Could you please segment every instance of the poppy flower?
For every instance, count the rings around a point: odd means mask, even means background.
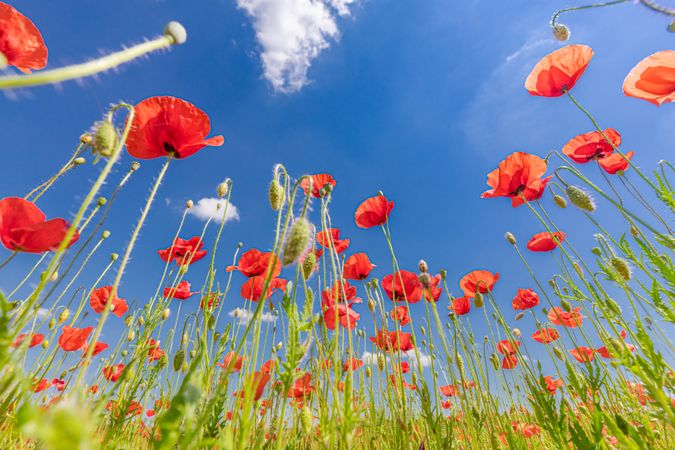
[[[594,53],[590,47],[583,45],[568,45],[547,55],[538,62],[526,79],[525,87],[532,96],[557,97],[561,96],[567,91],[571,90],[587,68]]]
[[[475,270],[462,277],[459,283],[461,288],[467,297],[474,298],[478,292],[484,294],[492,291],[494,285],[499,279],[499,273],[492,274],[491,272],[484,270]]]
[[[158,251],[160,258],[167,263],[174,261],[180,266],[187,264],[192,264],[200,260],[207,254],[207,250],[201,250],[204,245],[202,239],[196,236],[188,240],[177,238],[174,241],[173,246]]]
[[[422,291],[423,287],[416,274],[405,270],[401,270],[393,274],[387,275],[381,280],[381,285],[387,296],[393,301],[413,303],[417,303],[422,299],[423,293]]]
[[[527,202],[541,198],[545,190],[547,184],[553,176],[542,178],[547,169],[547,161],[535,155],[523,152],[514,152],[499,164],[498,168],[488,174],[487,184],[493,188],[481,194],[481,198],[511,197],[512,207],[517,207]]]
[[[583,317],[581,313],[581,307],[577,307],[568,312],[559,307],[554,307],[549,310],[547,315],[549,320],[556,325],[563,326],[571,328],[575,328],[581,325],[583,321]]]
[[[325,296],[328,298],[327,302],[331,302],[336,301],[341,302],[362,303],[361,299],[356,297],[357,291],[356,287],[351,285],[347,280],[342,282],[335,282],[331,288],[322,291],[322,300]]]
[[[390,375],[389,378],[392,385],[396,388],[400,388],[409,389],[414,391],[417,387],[416,385],[407,383],[404,379],[395,375]]]
[[[619,146],[622,141],[621,136],[614,128],[608,128],[603,131],[604,135],[608,138],[610,142],[598,131],[594,131],[582,134],[575,137],[568,141],[562,148],[562,152],[576,163],[583,164],[593,160],[601,160],[613,154],[614,148]]]
[[[606,346],[603,346],[596,349],[595,350],[598,354],[607,359],[616,357],[610,353]],[[627,343],[623,343],[630,352],[635,352],[635,346]],[[627,334],[625,330],[622,330],[620,334],[621,339],[625,341]]]
[[[343,273],[343,278],[351,280],[363,280],[367,278],[374,267],[376,267],[369,259],[366,253],[357,253],[348,257],[344,264]]]
[[[342,369],[343,372],[352,371],[356,370],[362,367],[363,367],[364,363],[362,360],[354,357],[347,359],[343,364]]]
[[[220,297],[218,292],[211,292],[202,297],[200,301],[200,308],[204,309],[205,306],[210,310],[219,305]]]
[[[58,340],[58,344],[64,351],[68,352],[80,350],[86,345],[86,342],[93,330],[92,326],[84,328],[79,328],[67,326],[63,326],[62,333]]]
[[[411,321],[409,314],[408,308],[405,306],[398,306],[392,310],[390,314],[393,321],[399,321],[401,327],[406,325],[410,323]]]
[[[509,355],[516,354],[521,343],[518,341],[502,340],[497,343],[497,351],[504,355]]]
[[[583,363],[587,363],[593,361],[594,357],[594,351],[592,348],[581,346],[576,348],[569,351],[575,359],[579,362]]]
[[[149,410],[146,410],[146,415],[147,417],[151,417],[155,416],[155,410],[151,409],[147,409]]]
[[[48,51],[46,47],[42,36],[37,27],[26,17],[11,6],[0,1],[0,29],[2,32],[0,35],[0,53],[6,58],[6,64],[15,67],[24,73],[31,73],[31,69],[42,69],[47,65]]]
[[[109,345],[103,342],[97,341],[94,345],[93,351],[92,353],[92,357],[97,355],[101,353],[106,350],[109,346]],[[84,348],[82,357],[84,358],[86,356],[87,350],[85,349]]]
[[[321,174],[316,174],[312,175],[307,178],[303,178],[300,185],[306,194],[308,194],[310,179],[312,184],[312,190],[311,194],[313,197],[320,198],[322,197],[322,190],[328,186],[331,186],[327,190],[329,193],[334,188],[336,184],[336,180],[330,175],[326,173]]]
[[[459,395],[459,390],[456,385],[452,384],[451,385],[441,386],[440,385],[439,389],[444,396],[451,397]]]
[[[537,293],[530,289],[518,289],[517,294],[512,301],[512,306],[514,310],[526,310],[538,305],[540,301]]]
[[[124,370],[125,366],[124,364],[116,364],[118,365],[107,366],[102,369],[102,373],[105,379],[109,380],[107,381],[117,382],[121,376]]]
[[[224,370],[228,370],[229,368],[230,373],[240,372],[243,366],[244,357],[238,355],[234,352],[231,351],[226,354],[223,360],[223,363],[217,363],[216,365]]]
[[[311,373],[307,372],[299,378],[295,380],[290,389],[288,395],[289,398],[292,398],[297,400],[301,400],[307,397],[314,389],[311,383],[312,379]]]
[[[47,389],[51,386],[48,380],[44,378],[38,382],[34,383],[33,390],[36,394]]]
[[[382,195],[378,195],[364,200],[357,208],[355,215],[355,221],[357,226],[361,228],[371,228],[376,226],[380,226],[386,223],[391,212],[394,206],[394,202],[388,201],[386,197]]]
[[[272,270],[272,277],[277,277],[280,275],[282,267],[281,261],[277,258],[273,252],[262,252],[254,248],[253,248],[243,253],[239,260],[238,265],[234,266],[228,266],[225,271],[229,272],[235,270],[239,271],[245,276],[249,278],[262,275],[266,275],[269,266],[272,260],[274,260],[275,264]]]
[[[540,343],[547,344],[555,341],[560,338],[560,334],[557,329],[553,328],[543,328],[533,333],[532,338],[536,341]]]
[[[613,175],[620,171],[626,171],[629,167],[629,162],[627,162],[633,158],[634,152],[630,151],[625,154],[625,157],[618,153],[614,153],[602,159],[598,160],[598,163],[602,169],[603,169],[609,174]]]
[[[108,301],[113,305],[112,314],[118,317],[122,317],[129,309],[126,300],[117,297],[116,295],[109,300],[111,294],[112,286],[104,286],[93,291],[90,297],[90,305],[96,313],[102,313],[107,305]]]
[[[66,384],[65,380],[61,380],[57,378],[54,378],[51,383],[51,385],[55,387],[59,392],[62,392],[65,388]]]
[[[32,348],[42,343],[44,339],[44,335],[39,333],[35,333],[30,335],[30,341],[27,348]],[[25,339],[29,335],[22,333],[15,338],[11,345],[12,348],[17,348],[21,346]]]
[[[426,273],[419,276],[418,278],[422,284],[423,290],[423,298],[428,302],[437,302],[439,299],[442,292],[442,287],[440,286],[441,280],[440,273],[433,277]],[[421,281],[426,280],[427,286]]]
[[[623,91],[625,95],[645,100],[659,106],[664,103],[675,101],[675,50],[665,50],[654,53],[641,61],[632,69],[626,77],[623,84]]]
[[[506,354],[502,360],[501,368],[509,370],[514,368],[517,366],[518,362],[517,356],[513,354]]]
[[[518,433],[527,438],[531,437],[540,433],[540,428],[537,424],[520,423],[522,422],[513,421],[512,424],[513,430]]]
[[[265,276],[257,276],[248,279],[242,286],[241,291],[241,296],[242,298],[256,302],[260,301],[263,294],[263,290],[265,285]],[[272,278],[270,281],[266,292],[265,299],[269,298],[278,290],[284,291],[286,288],[287,280],[279,278]]]
[[[446,400],[446,401],[441,402],[441,405],[443,409],[450,409],[452,406],[452,404],[450,400]]]
[[[560,230],[555,232],[543,232],[535,234],[527,243],[527,247],[530,251],[537,252],[546,252],[551,251],[558,247],[566,239],[566,234]]]
[[[385,330],[379,330],[375,337],[369,337],[369,340],[382,350],[387,352],[398,351],[405,352],[414,349],[411,338],[411,334],[397,331],[388,332]]]
[[[454,298],[451,305],[447,308],[453,311],[457,315],[464,315],[469,313],[471,304],[470,301],[470,297],[466,296]]]
[[[149,362],[156,361],[164,357],[166,354],[160,347],[158,342],[151,338],[146,341],[146,346],[149,348],[147,353]]]
[[[196,294],[196,292],[191,292],[191,285],[187,280],[183,280],[175,287],[165,288],[162,295],[166,298],[171,298],[179,300],[185,300]]]
[[[560,379],[555,379],[551,376],[544,376],[544,381],[546,388],[548,391],[550,395],[555,395],[557,391],[557,389],[563,386],[563,381]]]
[[[404,374],[409,372],[410,371],[410,367],[408,362],[405,361],[401,361],[401,362],[398,367],[399,367],[401,373]]]
[[[331,243],[337,254],[344,252],[350,245],[350,239],[346,239],[340,240],[340,230],[336,228],[329,228],[321,231],[316,234],[316,240],[318,244],[325,248],[330,249],[331,247]]]
[[[63,219],[59,218],[47,220],[45,214],[32,202],[16,197],[8,197],[0,200],[0,239],[5,247],[12,251],[31,253],[40,253],[57,250],[70,228],[70,224]],[[67,247],[72,246],[79,238],[79,234],[76,230]]]
[[[263,373],[268,373],[268,374],[272,372],[276,366],[276,360],[273,359],[269,359],[262,365],[260,371]]]
[[[323,321],[326,327],[330,330],[334,330],[337,322],[344,328],[352,331],[357,325],[357,321],[360,320],[360,314],[353,310],[351,306],[356,302],[360,302],[360,299],[356,298],[347,303],[338,301],[338,302],[335,301],[333,295],[329,292],[332,290],[324,290],[322,293],[322,300],[321,302],[323,314]]]
[[[150,159],[162,157],[170,157],[180,159],[189,157],[206,146],[221,146],[224,141],[222,136],[206,138],[210,131],[210,121],[207,114],[192,104],[179,98],[167,96],[157,96],[143,100],[134,107],[134,116],[126,143],[129,154],[135,158],[144,159]]]
[[[644,384],[627,381],[626,383],[629,391],[639,401],[641,405],[645,406],[647,402],[651,403],[654,402],[654,399],[648,396],[646,392]]]

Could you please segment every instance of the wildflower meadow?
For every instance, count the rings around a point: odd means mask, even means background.
[[[78,62],[79,55],[55,55],[39,21],[28,14],[25,2],[0,3],[0,89],[5,93],[6,135],[22,122],[30,129],[32,96],[58,95],[47,84],[63,89],[64,112],[54,111],[55,126],[69,120],[66,94],[92,89],[114,93],[121,100],[106,107],[68,142],[57,142],[37,128],[24,137],[33,146],[49,147],[49,158],[22,167],[20,176],[31,189],[0,181],[0,449],[500,449],[675,449],[675,265],[672,141],[658,143],[659,162],[643,159],[638,138],[623,133],[588,103],[623,101],[671,117],[675,93],[675,49],[643,52],[620,76],[624,84],[610,85],[611,98],[594,98],[594,88],[578,94],[593,67],[610,63],[615,56],[585,43],[566,23],[591,13],[602,31],[605,10],[649,16],[671,40],[675,29],[675,4],[625,0],[571,7],[556,1],[543,43],[524,48],[537,56],[518,83],[519,104],[542,113],[552,107],[584,130],[542,149],[492,147],[492,164],[482,164],[481,189],[458,192],[431,190],[408,201],[389,191],[408,182],[404,176],[381,177],[382,185],[372,190],[360,176],[335,175],[329,162],[313,164],[311,173],[296,173],[280,153],[266,180],[222,167],[209,198],[169,202],[168,198],[207,177],[188,164],[227,153],[230,142],[215,109],[164,89],[132,99],[115,80],[120,72],[142,72],[146,64],[156,64],[169,80],[176,53],[201,51],[181,22],[171,20],[160,35]],[[289,28],[291,13],[305,7],[334,24],[357,2],[313,0],[268,2],[236,0],[239,9],[253,18],[271,96],[281,103],[307,83],[305,63],[288,68],[279,32],[266,34],[260,11],[279,12]],[[455,231],[459,224],[487,224],[491,250],[426,258],[434,246],[466,239]],[[428,224],[439,221],[439,208],[458,211],[443,233],[425,236]],[[405,157],[390,153],[395,165],[417,171],[420,148],[410,148]],[[232,229],[235,218],[244,229],[264,222],[267,232],[244,237]],[[463,201],[480,200],[481,216],[460,213]],[[239,202],[238,191],[255,188],[255,201]],[[359,194],[356,201],[341,196],[342,185]],[[420,241],[399,238],[412,226]],[[311,59],[329,45],[313,43]],[[510,259],[497,271],[496,253]],[[354,155],[353,171],[367,158]],[[330,27],[319,36],[338,35]],[[15,154],[6,144],[5,159]],[[518,109],[507,112],[520,121]]]

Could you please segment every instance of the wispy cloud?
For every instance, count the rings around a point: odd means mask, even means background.
[[[237,5],[251,17],[257,40],[261,48],[261,59],[265,77],[277,92],[290,93],[298,91],[308,83],[307,72],[312,62],[324,50],[330,46],[330,42],[339,39],[340,35],[336,17],[350,15],[350,6],[359,0],[237,0]]]
[[[377,365],[377,354],[368,351],[364,351],[360,359],[367,365]],[[422,368],[430,367],[431,363],[431,356],[427,354],[420,350],[420,355],[419,362]],[[403,353],[403,357],[412,365],[416,365],[418,362],[414,349]],[[386,357],[388,361],[391,357],[387,355]]]
[[[200,219],[205,221],[211,218],[215,221],[219,223],[235,220],[239,221],[239,211],[237,207],[231,203],[228,204],[227,200],[218,198],[201,198],[194,206],[188,210],[188,214],[192,215]],[[227,211],[224,210],[227,205]]]
[[[254,313],[246,309],[238,307],[228,312],[228,316],[235,319],[241,323],[248,324],[252,320]],[[274,314],[266,312],[262,312],[259,317],[262,322],[267,322],[271,323],[276,321],[277,318]]]

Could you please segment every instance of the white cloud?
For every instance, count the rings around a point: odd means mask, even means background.
[[[237,320],[242,323],[248,324],[250,320],[252,320],[254,313],[246,309],[238,307],[228,312],[228,316]],[[267,312],[263,312],[259,315],[259,319],[263,322],[276,322],[276,317],[274,314]]]
[[[261,47],[261,58],[265,77],[272,85],[275,91],[286,93],[296,92],[308,83],[307,73],[312,61],[324,50],[330,46],[330,41],[338,39],[340,35],[336,20],[336,15],[345,16],[349,14],[351,5],[358,0],[237,0],[238,7],[244,10],[252,19],[257,41]]]
[[[188,210],[188,214],[192,215],[200,219],[205,221],[211,218],[218,223],[226,222],[234,220],[239,220],[239,212],[237,207],[231,203],[228,204],[227,200],[218,198],[201,198],[194,206]],[[227,209],[225,217],[223,217],[224,209],[227,205]]]
[[[377,365],[377,353],[373,353],[368,351],[364,351],[360,359],[367,365]],[[420,356],[419,361],[422,368],[430,367],[431,363],[431,356],[427,354],[420,350]],[[418,361],[414,350],[411,350],[402,354],[403,358],[407,360],[410,365],[415,365]],[[390,360],[390,355],[386,355],[387,360]]]
[[[45,319],[49,317],[50,315],[49,310],[45,308],[39,308],[36,313],[36,316],[40,319]]]

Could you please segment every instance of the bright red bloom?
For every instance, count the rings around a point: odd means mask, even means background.
[[[566,239],[566,234],[560,230],[555,232],[543,232],[535,234],[527,243],[527,247],[530,251],[537,252],[546,252],[551,251],[558,247]]]
[[[394,202],[388,201],[384,195],[378,195],[377,196],[371,197],[362,202],[358,207],[355,213],[355,223],[361,228],[370,228],[382,225],[386,223],[391,212],[394,206]]]
[[[329,228],[321,231],[316,234],[316,240],[318,244],[325,248],[330,249],[331,247],[331,243],[337,254],[339,254],[345,251],[349,247],[350,243],[350,239],[346,239],[340,240],[340,230],[337,228]]]
[[[280,275],[282,267],[281,261],[275,256],[273,252],[262,252],[254,248],[244,252],[240,258],[237,266],[228,266],[226,269],[227,272],[237,270],[247,277],[253,277],[267,274],[268,267],[273,259],[275,264],[272,270],[272,277],[277,277]]]
[[[414,349],[411,338],[411,334],[397,331],[388,332],[384,330],[377,331],[376,337],[369,337],[369,340],[372,342],[382,350],[387,352],[400,351],[405,352]]]
[[[312,190],[311,194],[313,197],[320,198],[322,197],[321,191],[328,185],[330,186],[328,192],[332,191],[336,184],[336,180],[329,174],[324,173],[322,174],[317,174],[309,176],[309,178],[303,178],[300,185],[303,190],[307,194],[309,189],[310,177],[312,184]]]
[[[390,314],[393,321],[399,321],[401,327],[405,326],[411,322],[411,317],[410,319],[408,308],[405,306],[399,306],[391,310]]]
[[[594,351],[592,348],[581,346],[576,348],[569,351],[575,359],[579,362],[583,363],[587,363],[593,361],[594,357]]]
[[[150,159],[162,157],[170,157],[180,159],[189,157],[206,146],[221,146],[224,141],[222,136],[206,138],[210,131],[210,121],[208,115],[189,102],[171,96],[158,96],[146,99],[137,104],[134,108],[135,113],[126,143],[129,154],[135,158],[144,159]]]
[[[179,283],[176,287],[165,288],[162,295],[166,298],[171,298],[179,300],[185,300],[196,294],[196,292],[191,292],[191,285],[188,281],[184,280]]]
[[[555,379],[551,376],[544,376],[544,380],[546,387],[546,388],[550,394],[551,395],[555,395],[557,391],[557,389],[563,386],[563,381],[560,379]]]
[[[492,188],[481,195],[481,198],[510,197],[514,208],[530,201],[536,200],[542,197],[546,186],[553,176],[542,178],[548,168],[545,160],[535,155],[522,152],[514,152],[499,164],[498,168],[488,174],[487,184]]]
[[[608,359],[616,357],[614,355],[610,353],[606,346],[602,346],[594,350],[604,358]],[[630,352],[634,352],[635,350],[635,346],[630,344],[624,343],[623,343]],[[622,341],[626,339],[627,334],[625,330],[622,330],[620,334]]]
[[[352,294],[349,284],[345,282],[345,292],[348,298],[343,298],[342,290],[335,290],[335,286],[322,292],[322,299],[323,321],[326,327],[330,330],[334,330],[336,325],[336,321],[344,328],[352,330],[357,326],[357,321],[360,320],[360,314],[351,309],[353,304],[362,302],[360,298],[355,298],[356,292],[355,287]],[[333,300],[336,298],[340,299],[337,301]]]
[[[547,55],[539,61],[527,78],[525,83],[525,87],[531,95],[550,97],[558,97],[563,95],[567,91],[572,89],[587,67],[593,55],[593,51],[590,47],[583,45],[569,45],[553,52]]]
[[[295,381],[289,390],[288,397],[297,400],[302,400],[306,398],[315,388],[311,385],[312,380],[311,373],[307,372],[302,376]]]
[[[64,351],[68,352],[80,350],[84,347],[89,336],[93,330],[93,327],[87,327],[82,329],[68,326],[63,326],[62,333],[58,340],[58,344]]]
[[[327,297],[326,303],[327,302],[337,301],[340,302],[363,303],[361,299],[356,297],[357,291],[356,287],[351,285],[348,281],[344,281],[341,283],[335,282],[331,288],[322,291],[322,298]]]
[[[400,270],[394,274],[387,275],[382,279],[381,284],[386,294],[391,300],[400,302],[417,303],[422,299],[423,292],[422,291],[423,287],[416,274],[412,272],[404,270]]]
[[[389,379],[392,385],[396,388],[400,388],[409,389],[414,391],[417,387],[416,385],[407,383],[402,377],[398,377],[395,375],[391,375],[390,374]]]
[[[505,355],[509,355],[516,354],[521,344],[519,341],[502,340],[497,343],[497,349],[499,353]]]
[[[407,373],[410,371],[410,367],[408,362],[404,361],[401,361],[400,366],[399,364],[400,372],[403,374]]]
[[[166,354],[160,347],[158,342],[151,338],[146,341],[146,345],[149,347],[147,353],[149,362],[156,361],[164,357]]]
[[[103,342],[97,341],[94,345],[93,351],[91,357],[95,356],[101,353],[106,350],[109,346],[109,345]],[[88,349],[84,349],[82,357],[84,358],[86,356],[87,350]]]
[[[121,376],[124,370],[125,366],[124,364],[116,364],[118,365],[107,366],[102,369],[102,373],[105,379],[109,380],[107,381],[117,382]]]
[[[530,289],[518,289],[517,294],[512,301],[512,306],[514,310],[526,310],[538,305],[540,301],[537,293]]]
[[[272,372],[276,366],[276,360],[272,359],[270,359],[264,363],[261,367],[260,371],[263,373],[268,373],[268,374]]]
[[[655,401],[655,400],[647,395],[645,387],[643,384],[634,382],[626,381],[628,389],[635,397],[643,407],[647,403],[651,403]]]
[[[506,354],[502,360],[501,368],[509,370],[512,369],[516,367],[518,363],[518,359],[516,355],[512,354]]]
[[[568,312],[559,307],[553,307],[549,311],[547,316],[552,323],[556,325],[563,326],[571,328],[575,328],[581,325],[583,321],[583,316],[580,312],[582,307],[577,307]]]
[[[31,73],[31,69],[42,69],[47,65],[48,52],[41,34],[36,26],[27,18],[10,5],[0,2],[0,52],[6,59],[6,64],[15,67],[24,73]]]
[[[459,394],[459,390],[456,385],[452,384],[451,385],[441,386],[439,388],[442,394],[448,397],[458,396]]]
[[[469,313],[471,305],[470,298],[471,297],[465,296],[462,297],[454,298],[451,305],[447,308],[451,310],[457,315],[464,315]]]
[[[675,101],[675,50],[664,50],[655,53],[640,61],[629,73],[626,77],[623,84],[623,91],[625,95],[645,100],[659,106],[664,103]]]
[[[216,365],[220,367],[224,370],[228,370],[229,368],[230,373],[240,372],[243,366],[244,356],[238,356],[235,352],[231,351],[226,354],[223,360],[223,363],[217,363]],[[269,371],[266,372],[269,373]]]
[[[357,253],[352,255],[345,261],[343,271],[343,278],[351,280],[363,280],[367,278],[374,267],[376,267],[369,259],[366,253]]]
[[[31,348],[41,344],[44,339],[44,334],[37,333],[30,335],[30,343],[28,344],[28,348]],[[11,345],[13,348],[17,348],[21,346],[25,339],[28,334],[20,333],[15,339]]]
[[[527,438],[531,437],[540,433],[540,428],[538,425],[534,424],[521,423],[513,420],[512,425],[514,432],[520,433],[523,437]]]
[[[47,389],[50,387],[50,382],[46,379],[44,378],[39,381],[34,383],[33,392],[38,393]]]
[[[241,291],[241,297],[258,303],[263,295],[263,291],[265,283],[265,276],[257,276],[248,279],[242,286]],[[279,278],[272,278],[270,281],[266,292],[265,299],[269,298],[278,290],[285,291],[288,280]]]
[[[599,131],[594,131],[582,134],[573,138],[563,146],[562,152],[576,163],[583,164],[593,160],[601,160],[613,154],[614,147],[618,147],[621,143],[621,135],[613,128],[604,129],[604,135],[608,138],[611,143],[606,140]]]
[[[442,287],[440,286],[441,280],[441,275],[437,274],[436,276],[432,277],[428,274],[422,274],[418,278],[422,284],[423,288],[423,298],[428,302],[437,302],[439,299],[442,292]],[[425,287],[425,285],[420,277],[427,277],[426,280],[428,280],[428,286]]]
[[[199,237],[195,236],[188,240],[177,238],[175,239],[172,247],[158,251],[160,258],[167,263],[174,261],[180,266],[187,264],[191,264],[196,262],[203,258],[207,254],[207,250],[200,250],[204,246],[203,242]]]
[[[344,362],[342,367],[342,371],[345,372],[349,371],[353,371],[363,367],[364,363],[362,360],[354,357],[352,357]]]
[[[532,338],[536,341],[540,343],[547,344],[555,341],[560,338],[560,333],[554,328],[543,328],[533,333]]]
[[[474,298],[477,292],[484,294],[492,291],[494,285],[499,279],[499,273],[492,274],[491,272],[484,270],[475,270],[462,277],[459,283],[461,288],[467,297]]]
[[[602,159],[598,160],[598,163],[602,169],[603,169],[609,174],[615,174],[620,171],[626,171],[629,167],[629,162],[626,160],[631,160],[634,154],[634,151],[630,151],[625,154],[625,159],[620,153],[614,153]]]
[[[57,378],[54,378],[51,383],[52,386],[56,387],[56,389],[60,392],[62,392],[65,388],[66,384],[65,380],[61,380]]]
[[[90,305],[96,313],[101,313],[104,311],[108,301],[113,305],[112,314],[118,317],[122,317],[129,309],[126,300],[117,297],[116,295],[109,300],[111,294],[112,286],[104,286],[93,291],[90,297]]]
[[[0,200],[0,241],[8,250],[30,253],[40,253],[56,250],[65,238],[71,224],[60,218],[46,220],[45,214],[32,202],[16,197],[8,197]],[[79,234],[76,230],[67,247],[72,246],[79,238]],[[0,41],[2,38],[0,30]]]
[[[205,306],[210,310],[219,305],[220,297],[218,292],[210,292],[202,297],[200,301],[200,308],[204,309]]]
[[[450,400],[446,400],[446,401],[441,402],[441,405],[443,409],[448,409],[452,407],[452,404]]]

